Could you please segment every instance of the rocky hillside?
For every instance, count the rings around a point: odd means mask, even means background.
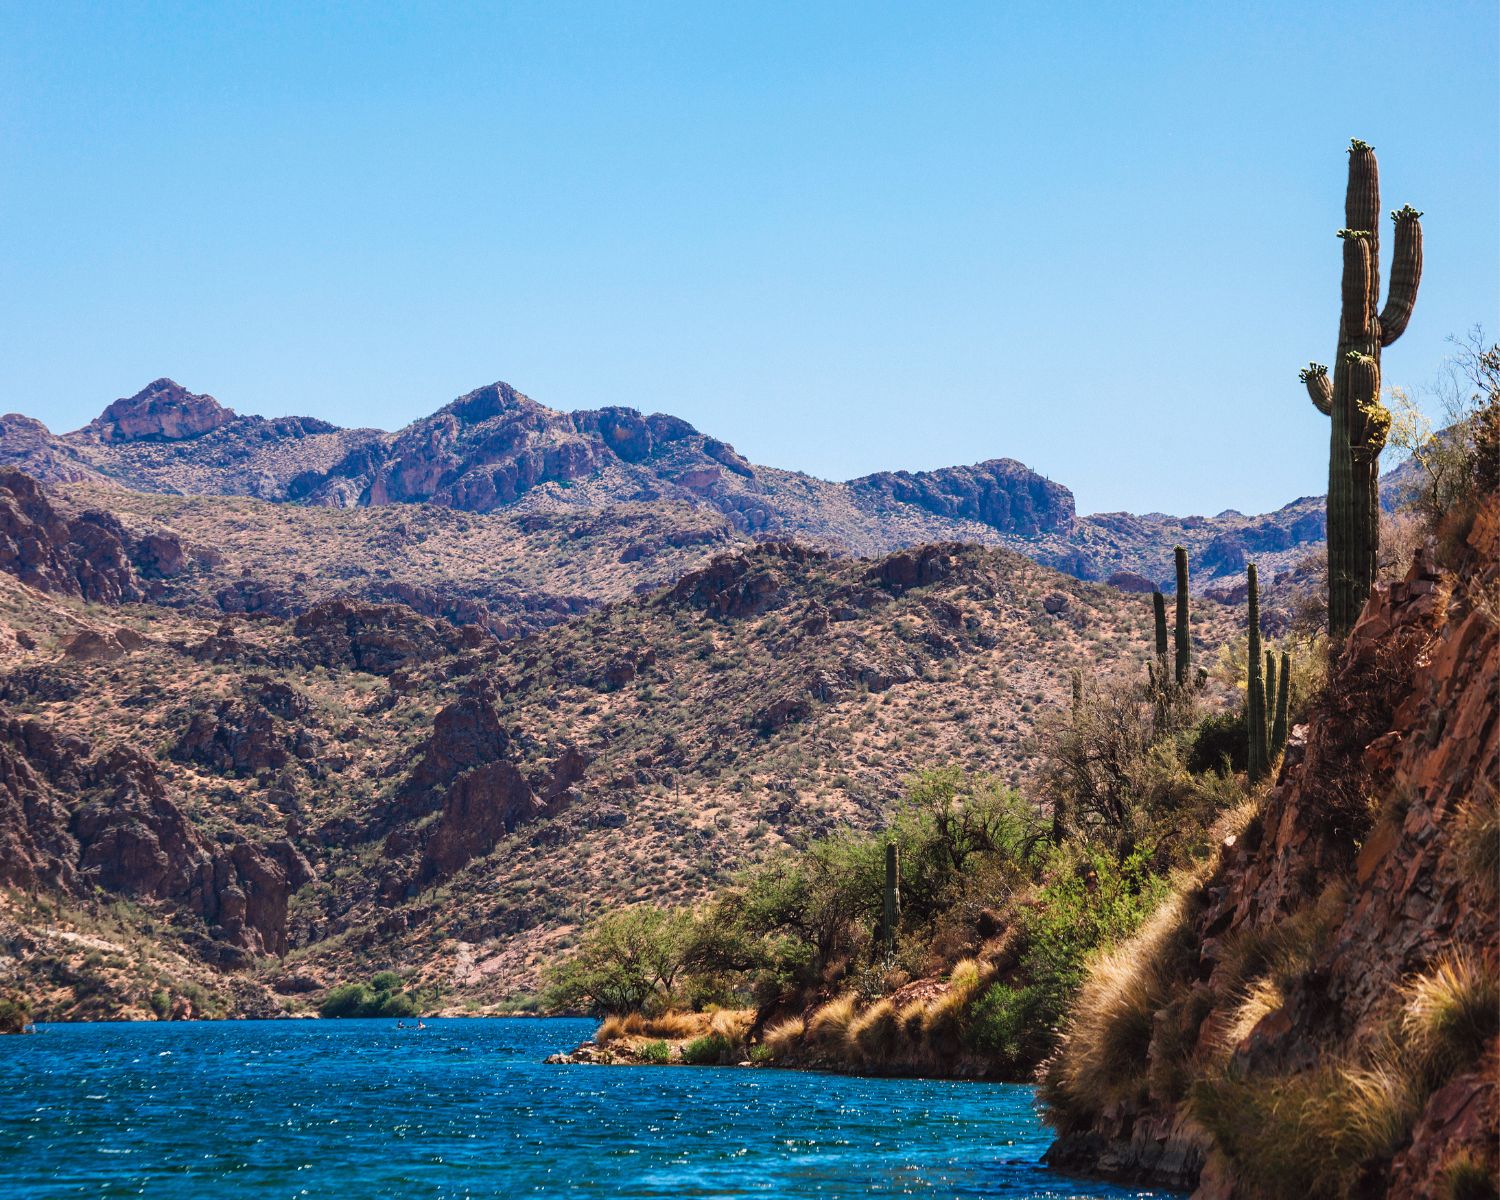
[[[608,523],[610,514],[642,505],[695,513],[733,539],[788,538],[845,554],[875,555],[931,541],[959,540],[1007,547],[1083,579],[1110,579],[1137,589],[1170,580],[1172,545],[1187,544],[1201,568],[1198,583],[1241,572],[1248,554],[1268,569],[1287,567],[1323,539],[1322,503],[1306,498],[1265,516],[1174,517],[1115,513],[1079,517],[1069,490],[1008,458],[926,472],[885,472],[835,483],[750,463],[730,446],[675,417],[618,406],[568,413],[550,410],[500,382],[471,392],[395,433],[340,429],[314,418],[243,416],[166,378],[111,404],[85,428],[56,437],[39,422],[13,413],[0,419],[0,459],[48,483],[112,482],[139,492],[196,496],[235,496],[341,510],[421,503],[470,514],[558,515]]]
[[[361,585],[402,586],[378,571],[431,545],[439,573],[462,554],[458,523],[492,519],[426,505],[338,511],[155,495],[178,527],[168,533],[138,496],[122,517],[78,504],[93,484],[57,503],[19,472],[0,480],[7,572],[0,574],[0,906],[0,973],[29,992],[39,1017],[283,1011],[305,1005],[327,986],[389,965],[410,971],[452,1010],[491,1007],[533,985],[535,967],[591,912],[626,899],[690,900],[762,854],[838,826],[879,823],[909,773],[945,761],[1026,781],[1034,723],[1065,702],[1069,664],[1138,672],[1151,608],[1144,598],[1069,578],[1005,550],[949,543],[859,561],[784,542],[723,554],[637,596],[631,588],[568,621],[501,640],[480,626],[335,591],[319,561],[368,564]],[[260,582],[289,542],[258,543],[262,516],[375,522],[348,544],[338,525],[291,527],[308,551],[278,577],[293,599],[237,614],[207,589],[251,563]],[[1231,634],[1238,614],[1213,604],[1197,629],[1205,654]],[[531,537],[565,540],[569,529],[535,513]],[[223,505],[242,505],[238,538],[224,537]],[[391,535],[386,558],[368,556],[371,530]]]
[[[1078,1006],[1063,1050],[1049,1067],[1045,1089],[1059,1136],[1050,1159],[1066,1168],[1197,1188],[1199,1196],[1493,1195],[1496,1161],[1500,935],[1500,815],[1497,811],[1500,639],[1496,618],[1500,509],[1491,493],[1468,536],[1467,551],[1450,571],[1421,555],[1404,581],[1378,587],[1336,665],[1326,694],[1309,725],[1298,728],[1275,786],[1243,828],[1225,839],[1217,864],[1138,940],[1097,969]]]

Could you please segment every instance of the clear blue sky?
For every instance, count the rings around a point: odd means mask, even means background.
[[[1409,202],[1426,211],[1426,274],[1411,330],[1386,356],[1386,382],[1421,384],[1445,355],[1444,337],[1477,322],[1500,332],[1496,11],[1494,3],[757,3],[97,4],[0,0],[0,404],[68,430],[163,373],[240,409],[394,428],[496,378],[556,408],[623,404],[682,415],[758,461],[836,478],[1011,455],[1075,489],[1082,510],[1257,511],[1324,488],[1327,429],[1296,382],[1299,365],[1333,357],[1346,139],[1358,135],[1378,147],[1387,210]]]

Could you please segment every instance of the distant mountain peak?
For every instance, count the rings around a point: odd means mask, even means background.
[[[235,420],[237,414],[210,395],[192,393],[170,378],[164,377],[155,380],[131,397],[115,400],[87,428],[102,442],[155,441],[180,441],[194,438]]]

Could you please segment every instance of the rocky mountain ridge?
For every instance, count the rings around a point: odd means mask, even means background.
[[[753,464],[727,444],[672,416],[620,406],[566,413],[546,408],[502,382],[477,389],[395,433],[339,428],[312,418],[246,416],[162,378],[133,396],[117,400],[83,430],[55,436],[34,419],[12,413],[0,419],[0,458],[48,483],[111,482],[148,494],[249,496],[278,503],[347,508],[423,503],[475,514],[600,513],[629,503],[689,508],[719,522],[727,538],[791,538],[843,553],[874,555],[930,541],[961,540],[1008,547],[1083,579],[1119,579],[1136,587],[1171,581],[1171,546],[1185,543],[1201,566],[1197,582],[1240,572],[1248,554],[1270,567],[1287,566],[1322,540],[1322,504],[1308,497],[1265,516],[1174,517],[1115,513],[1078,516],[1069,489],[1005,457],[926,472],[882,472],[841,483]]]

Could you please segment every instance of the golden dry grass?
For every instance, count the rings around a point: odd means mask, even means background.
[[[1407,1048],[1417,1056],[1430,1077],[1436,1078],[1476,1061],[1486,1042],[1500,1030],[1500,981],[1494,963],[1465,948],[1458,948],[1438,960],[1428,971],[1411,979],[1402,989],[1401,1029]]]
[[[791,1057],[800,1045],[806,1033],[806,1023],[800,1016],[786,1019],[768,1027],[762,1036],[762,1044],[773,1057],[783,1059]]]
[[[600,1044],[631,1038],[648,1038],[679,1041],[716,1032],[734,1042],[742,1042],[753,1018],[753,1010],[718,1010],[711,1013],[669,1012],[649,1017],[639,1012],[606,1016],[595,1034],[595,1041]]]
[[[867,1008],[849,1025],[846,1035],[846,1047],[855,1060],[868,1064],[876,1064],[890,1060],[902,1044],[903,1027],[896,1009],[889,999],[883,998]]]

